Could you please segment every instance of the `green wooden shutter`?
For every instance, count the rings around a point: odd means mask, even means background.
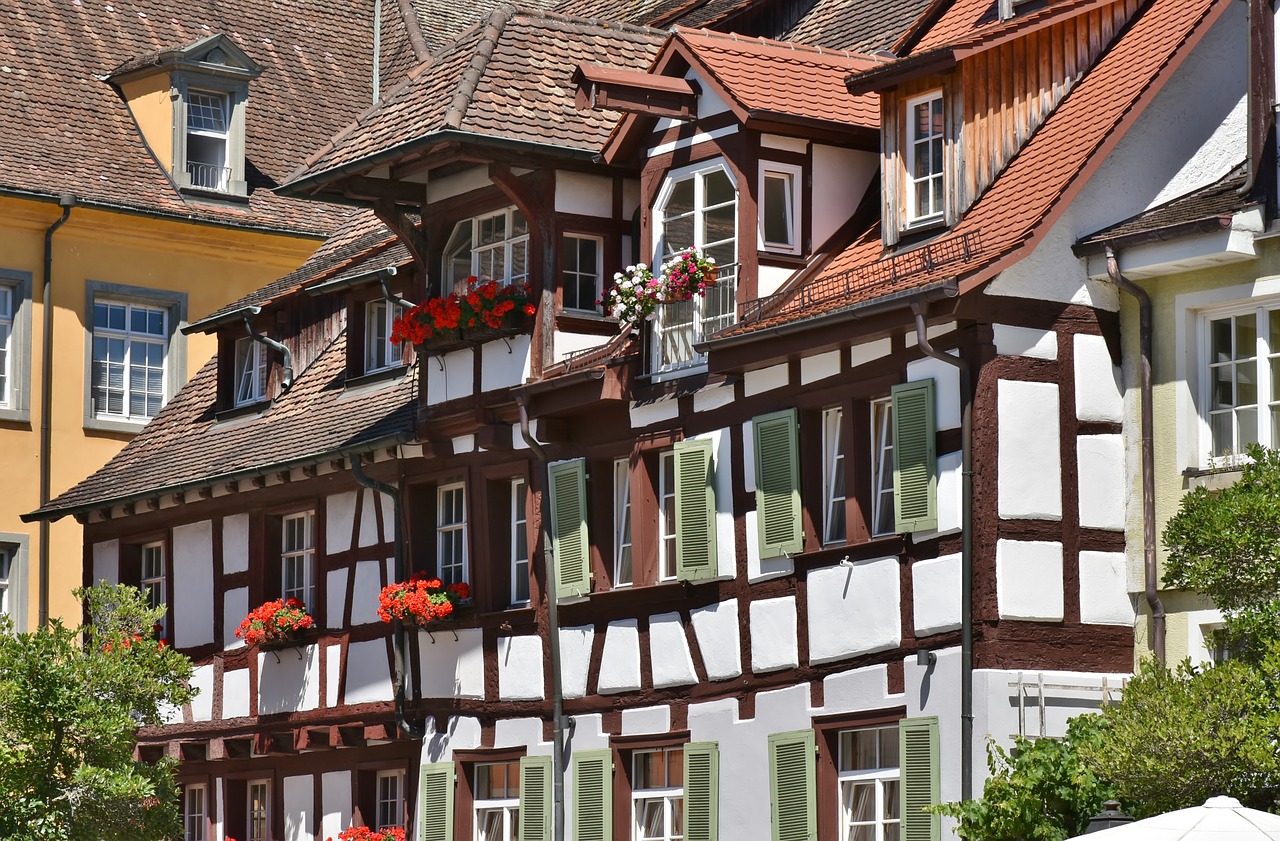
[[[555,590],[557,599],[588,595],[591,581],[586,509],[585,460],[577,459],[550,465],[549,470],[551,497],[551,514],[552,546],[556,573]]]
[[[612,750],[576,751],[573,761],[573,841],[611,841],[613,813],[612,806]]]
[[[453,819],[454,765],[451,761],[424,765],[420,773],[417,841],[453,841]]]
[[[518,841],[551,841],[552,821],[551,811],[552,801],[551,756],[527,756],[520,759],[520,804]]]
[[[800,730],[769,735],[769,761],[772,837],[773,841],[814,841],[817,836],[816,821],[815,738],[813,730]]]
[[[800,491],[796,410],[787,410],[760,416],[753,419],[756,466],[756,497],[760,552],[761,559],[797,554],[803,549],[803,530]]]
[[[684,776],[684,841],[716,841],[718,834],[718,746],[716,742],[688,743],[683,747]]]
[[[894,386],[892,392],[895,530],[900,533],[930,530],[937,526],[936,483],[936,435],[934,381],[931,379]]]
[[[940,802],[939,735],[937,717],[912,718],[899,721],[901,776],[901,836],[904,841],[940,841],[940,817],[926,810]]]
[[[692,581],[715,578],[718,572],[716,540],[715,500],[712,484],[712,441],[700,439],[678,442],[674,449],[677,577],[681,580]]]

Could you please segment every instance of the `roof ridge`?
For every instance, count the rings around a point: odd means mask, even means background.
[[[756,36],[743,36],[733,32],[721,32],[704,28],[685,27],[677,25],[670,30],[677,35],[694,34],[715,40],[730,41],[738,43],[777,47],[795,52],[809,53],[823,56],[872,61],[883,64],[883,60],[871,55],[845,50],[806,44],[795,41],[785,41]]]
[[[446,127],[457,129],[461,127],[462,120],[469,106],[490,59],[507,24],[519,12],[513,4],[505,3],[494,8],[483,25],[478,43],[442,120]]]
[[[412,5],[412,0],[395,0],[399,9],[403,24],[415,56],[420,63],[427,61],[431,58],[431,51],[426,42],[416,11]],[[382,0],[374,0],[380,3]]]

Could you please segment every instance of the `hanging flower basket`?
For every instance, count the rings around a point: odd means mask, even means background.
[[[296,644],[301,633],[315,626],[314,620],[302,602],[293,598],[269,601],[250,612],[241,623],[235,633],[249,645],[256,645],[263,648],[282,647]]]
[[[696,248],[687,248],[663,263],[657,276],[643,263],[627,267],[625,272],[615,273],[613,286],[607,291],[601,303],[612,316],[629,325],[652,319],[658,305],[691,300],[696,295],[701,296],[717,282],[719,269],[713,258],[705,256]]]
[[[431,350],[440,350],[447,346],[483,342],[502,334],[528,332],[529,319],[537,310],[529,300],[530,290],[526,283],[501,284],[495,280],[470,276],[464,292],[430,299],[411,308],[393,322],[391,341],[397,344],[404,341]]]
[[[390,623],[398,619],[406,624],[427,627],[457,618],[458,608],[470,599],[470,587],[465,581],[445,586],[440,579],[416,575],[405,582],[390,584],[380,592],[378,615],[383,622]]]

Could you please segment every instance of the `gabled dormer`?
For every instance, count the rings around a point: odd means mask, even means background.
[[[190,44],[133,59],[118,67],[109,78],[130,107],[131,113],[147,145],[180,190],[226,197],[247,195],[245,148],[245,121],[250,82],[263,71],[228,35],[216,34]]]

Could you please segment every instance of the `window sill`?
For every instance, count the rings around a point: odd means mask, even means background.
[[[31,416],[29,410],[25,409],[7,408],[0,408],[0,424],[11,425],[19,425],[30,426],[31,422]]]
[[[409,365],[398,365],[345,379],[344,392],[350,392],[358,390],[362,392],[390,381],[397,380],[407,372]]]
[[[189,186],[180,186],[179,193],[196,198],[240,205],[246,205],[250,202],[247,193],[240,193],[229,190],[225,191]]]
[[[1203,468],[1189,468],[1183,471],[1184,490],[1203,488],[1213,491],[1223,490],[1235,484],[1241,478],[1244,465],[1238,464],[1219,467]]]
[[[767,250],[757,250],[757,260],[760,265],[788,268],[802,268],[808,261],[800,251]]]
[[[136,434],[142,431],[151,418],[137,420],[129,419],[114,419],[94,417],[84,419],[83,428],[87,430],[131,434]]]
[[[793,558],[797,570],[803,569],[807,570],[836,565],[843,561],[856,562],[870,559],[900,556],[905,548],[905,539],[902,535],[894,534],[871,538],[863,542],[853,543],[838,543],[828,544],[820,548],[803,552]]]
[[[619,329],[619,321],[611,317],[606,317],[596,311],[568,310],[560,310],[556,316],[556,329],[564,331],[602,335],[616,335]]]

